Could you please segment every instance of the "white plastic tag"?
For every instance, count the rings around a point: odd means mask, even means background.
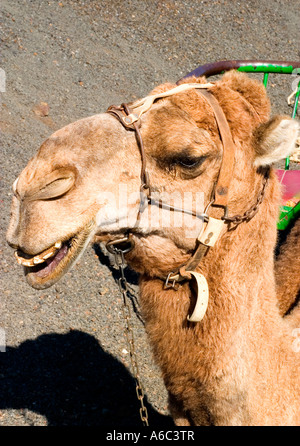
[[[207,246],[214,246],[215,244],[222,232],[225,228],[226,223],[222,220],[209,217],[208,223],[207,224],[205,228],[199,236],[198,239],[201,243]]]
[[[205,277],[201,274],[193,271],[188,272],[195,278],[196,284],[197,299],[192,315],[187,317],[188,320],[192,322],[198,322],[202,320],[206,312],[208,306],[209,292],[208,284]]]

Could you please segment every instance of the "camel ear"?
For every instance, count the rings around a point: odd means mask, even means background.
[[[256,79],[249,77],[246,73],[235,70],[232,70],[225,73],[219,81],[219,85],[227,87],[239,94],[249,103],[261,119],[261,122],[265,121],[269,119],[271,107],[270,106],[270,102],[267,96],[267,92],[262,82],[261,82]],[[234,107],[234,103],[230,103],[230,107]],[[235,112],[240,114],[240,110]]]
[[[299,122],[287,116],[275,116],[266,123],[261,124],[255,131],[253,135],[253,139],[255,151],[255,159],[254,164],[256,167],[263,166],[267,166],[277,162],[287,157],[296,150],[296,141],[300,133],[300,129]]]

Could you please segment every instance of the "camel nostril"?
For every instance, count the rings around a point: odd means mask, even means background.
[[[16,244],[8,240],[7,241],[8,245],[12,248],[16,250],[19,249],[19,246]]]

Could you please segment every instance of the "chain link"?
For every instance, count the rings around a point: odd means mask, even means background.
[[[258,195],[256,203],[249,208],[243,215],[236,215],[232,217],[228,217],[228,216],[223,217],[223,220],[227,222],[227,223],[231,223],[235,225],[238,225],[245,221],[248,221],[254,217],[254,216],[258,211],[259,207],[262,202],[264,198],[266,186],[268,182],[269,176],[269,170],[267,170],[263,179],[262,186],[262,187]]]
[[[141,421],[142,421],[144,426],[149,426],[148,414],[146,406],[144,404],[144,393],[143,388],[141,384],[137,358],[135,350],[134,335],[131,322],[131,314],[130,307],[128,304],[129,299],[128,294],[128,283],[124,271],[126,267],[126,263],[124,257],[124,252],[114,246],[115,263],[119,270],[120,276],[118,280],[118,286],[123,298],[123,304],[122,311],[126,326],[125,327],[125,331],[129,350],[131,365],[133,376],[135,380],[136,386],[136,391],[137,397],[140,402],[140,409],[139,409]]]

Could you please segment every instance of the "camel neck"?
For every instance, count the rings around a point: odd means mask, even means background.
[[[197,324],[188,322],[187,317],[192,312],[196,299],[190,281],[185,282],[176,289],[164,289],[164,283],[161,279],[150,278],[146,275],[142,275],[140,281],[140,289],[142,310],[145,315],[145,320],[151,324],[157,318],[161,327],[173,325],[172,330],[183,328],[208,337],[223,330],[222,339],[229,338],[241,323],[249,323],[250,318],[274,307],[276,312],[275,284],[273,272],[273,248],[277,234],[273,231],[266,232],[262,227],[265,239],[259,244],[251,237],[252,231],[246,233],[241,226],[235,234],[228,233],[222,237],[222,241],[215,249],[211,248],[196,270],[202,273],[208,282],[209,292],[209,300],[207,312],[203,320]],[[267,301],[259,299],[262,294],[269,297]]]
[[[145,320],[146,329],[155,358],[162,371],[165,384],[171,398],[182,397],[182,389],[188,387],[190,392],[185,403],[188,413],[195,400],[202,406],[201,419],[193,418],[195,424],[226,424],[232,417],[232,424],[248,424],[249,410],[247,405],[248,379],[254,369],[262,368],[264,364],[258,364],[260,358],[252,359],[254,345],[256,345],[255,351],[261,351],[263,344],[261,338],[262,331],[270,338],[272,327],[272,313],[276,314],[276,305],[273,301],[274,281],[272,275],[267,275],[266,263],[272,262],[272,257],[266,258],[262,249],[258,254],[261,258],[260,265],[253,266],[251,259],[256,249],[248,238],[242,245],[234,246],[224,255],[230,241],[226,241],[226,247],[212,257],[212,251],[202,266],[203,274],[207,274],[207,278],[210,290],[210,296],[207,311],[202,321],[194,323],[188,321],[187,315],[191,314],[195,302],[188,283],[184,284],[177,290],[163,290],[162,281],[142,276],[140,286],[140,299],[142,314]],[[240,419],[235,418],[237,413],[242,414]],[[242,273],[247,266],[247,274]]]
[[[273,270],[274,254],[276,239],[277,204],[278,186],[276,181],[270,181],[266,196],[257,213],[250,221],[245,222],[223,234],[214,247],[210,248],[207,254],[200,262],[197,271],[203,274],[207,280],[210,294],[207,312],[199,327],[193,323],[189,325],[186,317],[191,313],[195,300],[189,282],[184,283],[177,291],[164,289],[164,282],[155,278],[162,275],[155,272],[160,268],[159,261],[171,271],[172,265],[178,267],[177,261],[184,265],[188,259],[178,250],[172,256],[172,246],[164,245],[165,255],[161,256],[161,251],[153,249],[154,238],[152,241],[152,257],[143,254],[140,250],[140,264],[144,265],[144,271],[141,271],[141,303],[146,322],[158,319],[161,326],[172,324],[175,330],[176,324],[180,327],[185,327],[193,331],[207,333],[220,330],[218,321],[222,321],[224,332],[222,337],[229,336],[236,325],[234,321],[245,320],[256,312],[258,317],[260,313],[277,311]],[[260,299],[261,294],[268,296],[268,299]],[[169,319],[172,314],[172,320]]]
[[[259,372],[256,388],[263,389],[269,379],[268,372],[265,372],[265,362],[270,370],[276,369],[275,350],[266,351],[262,361],[260,352],[264,350],[270,339],[278,345],[276,338],[280,330],[280,318],[276,299],[274,275],[274,249],[276,241],[277,197],[277,185],[272,181],[268,188],[267,195],[258,212],[249,222],[244,222],[235,229],[227,231],[209,251],[196,270],[206,277],[210,293],[207,311],[201,322],[190,322],[186,317],[191,314],[195,304],[195,299],[189,282],[183,283],[177,291],[173,289],[164,289],[163,281],[151,276],[147,272],[152,270],[151,258],[148,259],[147,268],[141,275],[140,284],[140,302],[148,336],[153,349],[154,356],[162,371],[164,380],[171,398],[186,398],[185,405],[191,411],[196,400],[201,406],[201,412],[204,419],[197,419],[197,415],[192,419],[195,424],[248,424],[250,417],[255,418],[247,402],[249,398],[249,380],[253,373]],[[189,388],[189,396],[182,397],[184,388]],[[169,254],[168,260],[173,260]]]

